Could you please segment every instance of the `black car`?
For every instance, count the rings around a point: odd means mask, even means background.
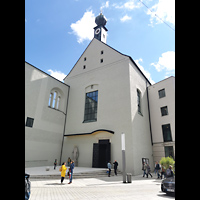
[[[175,195],[175,177],[169,177],[163,180],[162,181],[161,186],[161,190],[166,193],[174,193]]]

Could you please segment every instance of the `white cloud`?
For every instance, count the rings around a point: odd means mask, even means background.
[[[86,11],[81,19],[70,25],[71,29],[73,30],[72,33],[77,36],[77,39],[78,43],[82,43],[85,40],[90,40],[92,39],[94,35],[94,30],[92,29],[96,26],[95,21],[95,17],[93,12],[92,10],[90,11]]]
[[[144,67],[138,62],[143,62],[142,58],[138,58],[140,59],[133,60],[135,61],[137,65],[146,77],[151,83],[152,84],[156,83],[154,82],[156,81],[152,80],[151,75],[149,72],[144,69]]]
[[[133,19],[129,16],[127,15],[123,16],[125,17],[120,18],[120,21],[123,22]]]
[[[48,70],[47,70],[50,74],[50,75],[59,80],[63,82],[63,79],[67,76],[65,74],[60,71],[54,70],[56,71],[54,71],[50,69]]]
[[[109,1],[106,1],[106,3],[102,3],[102,7],[101,5],[100,10],[103,10],[103,8],[108,8],[109,6]]]
[[[122,9],[133,10],[133,9],[141,7],[141,3],[136,0],[131,0],[127,1],[128,2],[121,4],[123,3],[117,3],[119,4],[115,3],[113,5],[114,7],[120,9]]]
[[[155,24],[164,23],[158,18],[160,18],[166,22],[170,22],[171,24],[175,25],[175,0],[159,0],[159,2],[150,8],[151,9],[147,11],[147,14],[151,16],[150,21],[151,25],[153,25],[155,21]],[[158,17],[154,16],[157,15]]]
[[[166,71],[169,75],[169,72],[172,72],[173,73],[175,69],[175,52],[173,51],[168,51],[164,53],[162,53],[161,58],[160,56],[158,62],[152,63],[150,64],[155,67],[158,72],[163,71],[161,70],[166,70]]]

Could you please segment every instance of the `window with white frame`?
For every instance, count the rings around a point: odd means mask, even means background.
[[[56,91],[51,91],[49,98],[49,101],[48,106],[55,109],[59,109],[60,102],[61,100],[61,96],[59,92],[55,90]]]

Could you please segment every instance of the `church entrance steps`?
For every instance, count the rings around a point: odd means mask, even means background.
[[[49,166],[49,171],[46,171],[47,166],[41,166],[43,167],[39,167],[25,168],[25,172],[29,174],[30,174],[30,180],[37,179],[58,179],[60,178],[60,174],[59,170],[60,166],[57,166],[55,171],[52,166],[50,168]],[[90,178],[106,177],[109,175],[105,172],[107,172],[107,168],[93,168],[79,167],[75,167],[73,175],[73,179]],[[114,176],[114,169],[112,169],[111,174],[111,176]],[[67,173],[65,177],[67,180],[68,178]],[[120,175],[122,174],[119,170],[118,173]],[[67,172],[69,168],[67,165]]]

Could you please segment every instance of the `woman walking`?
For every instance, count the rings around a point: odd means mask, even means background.
[[[67,169],[65,165],[66,165],[66,162],[64,162],[63,164],[62,162],[61,171],[61,184],[63,184],[63,181],[65,177],[66,171]]]

